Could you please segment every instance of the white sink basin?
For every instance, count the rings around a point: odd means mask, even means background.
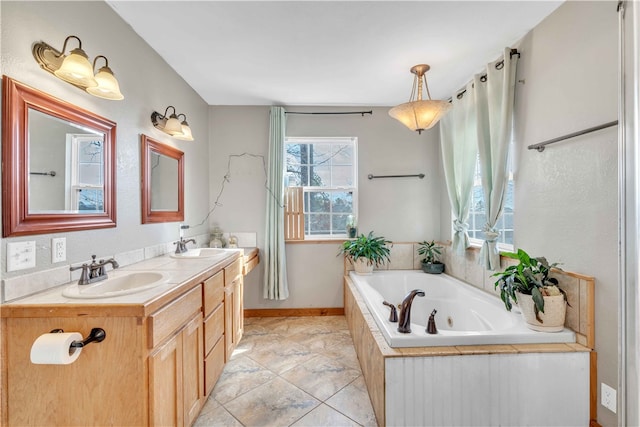
[[[115,277],[110,277],[106,280],[87,285],[79,285],[75,284],[67,287],[63,290],[62,295],[69,298],[83,299],[98,298],[105,298],[137,293],[157,286],[166,283],[168,277],[165,273],[157,272],[119,272],[117,273],[110,273]]]
[[[179,254],[172,253],[170,256],[174,258],[184,258],[191,259],[221,257],[225,256],[230,253],[233,249],[210,248],[197,248],[193,249],[190,249],[186,252]]]

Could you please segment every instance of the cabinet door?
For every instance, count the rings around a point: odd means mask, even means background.
[[[234,285],[232,284],[225,288],[224,313],[224,331],[225,353],[225,360],[227,363],[230,359],[234,349],[234,343],[233,339],[234,333],[233,321],[234,297]]]
[[[203,404],[204,376],[203,343],[203,325],[202,314],[197,314],[185,327],[182,333],[182,370],[183,374],[182,389],[184,408],[184,426],[190,426],[195,420]]]
[[[182,387],[183,377],[182,363],[183,351],[181,334],[177,334],[149,357],[149,418],[152,426],[183,426],[184,405],[182,403]]]
[[[241,275],[236,281],[234,286],[233,305],[233,330],[234,334],[233,338],[234,348],[237,346],[243,334],[244,320],[243,291],[243,278]]]

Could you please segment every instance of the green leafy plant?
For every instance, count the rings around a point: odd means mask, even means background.
[[[422,262],[431,264],[436,263],[440,263],[439,258],[441,255],[442,246],[440,246],[433,240],[429,242],[425,241],[419,243],[418,254],[424,256],[424,258]]]
[[[353,240],[346,240],[342,245],[338,255],[344,255],[353,262],[361,258],[367,259],[367,265],[373,265],[377,267],[381,264],[390,261],[390,248],[386,245],[392,243],[383,237],[373,235],[373,230],[366,235],[362,234]]]
[[[558,263],[549,264],[545,257],[531,257],[523,249],[518,249],[517,253],[507,252],[502,252],[501,255],[509,258],[519,260],[518,264],[507,267],[504,271],[493,274],[498,279],[493,286],[500,289],[500,296],[507,310],[511,311],[513,304],[518,302],[516,293],[520,293],[526,295],[531,295],[534,302],[536,318],[540,321],[538,314],[540,312],[544,313],[544,300],[543,296],[564,295],[566,302],[566,294],[558,286],[558,281],[554,278],[549,277],[550,270],[558,265]]]

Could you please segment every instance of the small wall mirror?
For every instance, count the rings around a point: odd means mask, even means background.
[[[142,223],[175,222],[184,220],[184,153],[177,149],[163,144],[145,135],[141,135],[141,146],[142,216]]]
[[[115,165],[116,123],[3,76],[3,196],[3,237],[115,227],[116,222]]]

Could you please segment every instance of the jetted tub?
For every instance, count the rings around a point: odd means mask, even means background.
[[[526,326],[516,306],[509,313],[500,299],[445,274],[436,275],[424,273],[420,270],[390,270],[388,271],[375,271],[371,276],[359,275],[352,271],[348,274],[364,299],[387,343],[392,347],[417,347],[471,345],[547,343],[575,343],[575,333],[566,327],[562,332],[549,333],[533,331]],[[398,323],[389,322],[390,308],[382,304],[384,300],[398,306],[412,289],[422,289],[425,293],[424,297],[416,296],[413,301],[411,312],[411,333],[401,333],[397,331]],[[435,317],[438,334],[428,334],[426,330],[428,317],[434,309],[438,310]]]

